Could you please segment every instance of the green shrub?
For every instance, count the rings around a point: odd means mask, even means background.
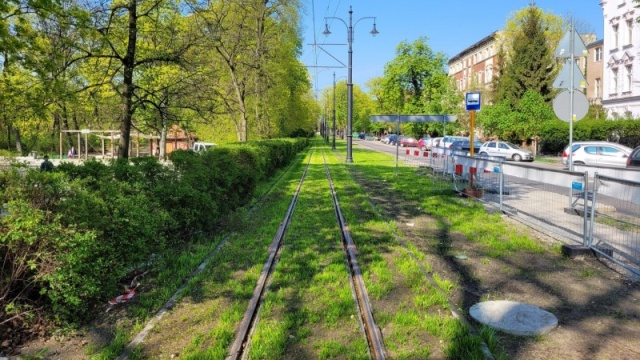
[[[252,199],[258,182],[292,161],[298,152],[309,145],[309,138],[262,141],[250,144],[217,147],[206,152],[176,151],[171,154],[172,166],[165,166],[152,157],[112,161],[108,165],[91,159],[83,164],[61,163],[53,173],[16,166],[0,174],[0,204],[5,204],[9,215],[0,218],[0,256],[4,259],[0,281],[0,324],[15,314],[37,308],[64,322],[78,323],[91,318],[91,309],[120,291],[120,280],[155,254],[162,252],[169,247],[188,245],[194,233],[214,231],[224,213],[235,210]]]

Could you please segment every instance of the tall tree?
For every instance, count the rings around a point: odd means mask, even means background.
[[[167,0],[128,0],[120,2],[115,2],[91,11],[95,21],[96,36],[99,40],[94,47],[85,50],[88,58],[102,58],[106,78],[111,79],[113,88],[122,98],[122,110],[120,122],[120,141],[118,147],[118,157],[128,158],[132,120],[137,108],[141,106],[139,90],[136,86],[136,74],[168,63],[181,64],[184,60],[184,55],[189,48],[194,45],[195,40],[186,35],[195,34],[190,32],[165,37],[169,42],[163,47],[143,46],[160,33],[174,31],[172,17],[186,11],[186,8],[179,8],[177,3]],[[140,28],[146,31],[139,32]]]
[[[421,37],[411,43],[402,42],[397,46],[395,59],[385,65],[384,78],[382,87],[383,101],[377,100],[384,105],[386,111],[392,113],[412,114],[433,112],[440,113],[458,113],[458,104],[461,99],[457,93],[454,83],[448,77],[446,69],[447,58],[442,52],[435,52],[428,46],[426,37]],[[412,125],[411,132],[418,136],[428,132],[437,131],[424,124]]]
[[[506,101],[514,108],[526,91],[531,90],[541,94],[546,101],[550,101],[554,94],[553,81],[557,72],[556,63],[551,50],[543,27],[542,16],[543,12],[533,4],[528,6],[519,27],[512,30],[513,41],[510,45],[506,44],[507,54],[506,63],[499,73],[499,78],[496,83],[500,85],[495,90],[494,102],[499,103]]]

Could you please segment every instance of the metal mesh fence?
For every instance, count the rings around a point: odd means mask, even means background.
[[[505,162],[503,157],[469,157],[466,152],[458,152],[447,149],[434,149],[428,152],[410,148],[400,148],[399,157],[409,164],[427,169],[423,173],[432,177],[434,188],[453,190],[496,208],[569,245],[588,245],[599,254],[608,258],[640,276],[640,183],[596,174],[590,179],[587,171],[582,172],[543,168],[522,163]]]
[[[638,267],[640,263],[640,182],[637,182],[599,175],[594,173],[594,190],[589,208],[590,212],[590,223],[588,240],[590,245],[595,251],[640,275]]]

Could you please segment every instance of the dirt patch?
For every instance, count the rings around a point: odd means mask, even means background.
[[[426,255],[434,273],[460,284],[452,295],[452,301],[460,306],[465,314],[472,305],[480,301],[493,300],[507,300],[518,301],[538,306],[552,313],[558,318],[559,326],[548,335],[536,338],[521,337],[500,333],[500,343],[509,359],[640,359],[640,351],[636,345],[640,335],[640,283],[623,275],[610,266],[592,256],[585,256],[572,259],[563,257],[558,250],[560,242],[505,215],[502,220],[509,224],[509,230],[537,239],[546,247],[544,253],[516,252],[507,256],[495,257],[488,253],[487,247],[459,233],[453,232],[438,222],[437,216],[425,213],[419,209],[419,204],[406,200],[383,181],[373,181],[354,174],[356,180],[371,193],[372,200],[383,215],[394,221],[403,234],[405,241],[413,244]],[[467,319],[476,329],[481,326],[467,315]]]

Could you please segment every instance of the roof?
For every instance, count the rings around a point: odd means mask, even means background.
[[[498,32],[499,31],[494,31],[489,35],[465,49],[461,52],[456,55],[449,60],[449,64],[453,63],[461,58],[465,55],[475,50],[485,44],[491,41],[495,41],[495,37]]]

